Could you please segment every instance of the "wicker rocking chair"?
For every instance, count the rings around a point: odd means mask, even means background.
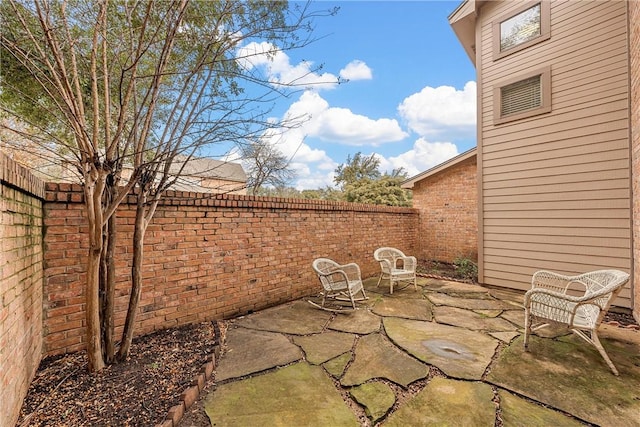
[[[401,251],[397,249],[389,247],[380,247],[374,253],[374,259],[380,263],[381,273],[377,286],[379,286],[383,279],[389,279],[390,285],[390,292],[392,295],[394,284],[401,282],[413,282],[415,288],[417,291],[416,274],[416,270],[417,262],[415,257],[411,256],[407,256]]]
[[[361,278],[360,267],[355,263],[350,263],[341,265],[330,259],[324,258],[318,258],[313,261],[312,266],[317,275],[322,286],[322,302],[318,304],[310,300],[311,304],[325,310],[332,311],[356,310],[356,301],[362,301],[368,299],[365,292]],[[342,304],[338,302],[350,302],[351,308]],[[329,300],[335,305],[326,305]]]
[[[629,279],[629,274],[616,270],[599,270],[576,276],[566,276],[547,271],[537,271],[532,278],[532,288],[526,292],[524,301],[525,307],[525,326],[524,347],[527,351],[529,338],[532,331],[548,325],[552,323],[565,325],[580,337],[595,347],[604,359],[614,374],[618,376],[618,372],[600,342],[597,334],[597,330],[612,302]],[[532,328],[534,319],[542,323]],[[580,292],[580,296],[570,295]]]

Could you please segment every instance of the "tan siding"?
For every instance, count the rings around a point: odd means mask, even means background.
[[[633,304],[635,319],[640,322],[640,2],[630,0],[628,4],[630,28],[629,40],[630,46],[630,77],[631,109],[631,136],[633,181],[633,238],[634,242],[633,247],[634,260],[633,273]]]
[[[479,154],[482,158],[480,204],[482,279],[486,284],[528,289],[531,275],[537,269],[548,269],[568,273],[576,273],[599,268],[617,268],[629,271],[631,267],[629,153],[629,105],[626,3],[617,1],[557,1],[551,2],[551,39],[495,61],[491,41],[493,20],[518,6],[515,2],[487,2],[479,13],[478,69],[481,76],[479,121],[480,131]],[[551,113],[497,125],[493,123],[493,88],[502,81],[542,66],[551,66]],[[629,306],[630,294],[627,288],[618,300],[618,304]]]
[[[555,184],[548,184],[542,187],[537,185],[531,186],[520,186],[518,190],[518,194],[514,195],[511,187],[503,188],[485,188],[484,195],[488,197],[495,196],[505,196],[504,199],[508,201],[508,197],[514,197],[521,201],[527,195],[533,195],[525,200],[535,200],[535,195],[540,195],[547,200],[552,200],[559,198],[566,200],[575,197],[583,191],[596,191],[602,189],[610,190],[611,195],[621,194],[619,192],[627,192],[628,182],[628,178],[623,179],[611,179],[586,182],[566,182]]]

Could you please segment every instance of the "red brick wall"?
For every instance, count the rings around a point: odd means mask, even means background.
[[[0,153],[0,323],[0,426],[14,426],[22,402],[41,359],[42,349],[42,286],[43,282],[42,243],[42,209],[45,185],[25,169]]]
[[[413,189],[413,207],[419,211],[420,219],[417,237],[417,251],[416,256],[423,259],[453,262],[458,256],[477,260],[477,156],[473,156],[440,172],[416,182]]]
[[[372,256],[378,246],[395,246],[409,253],[415,253],[417,213],[412,209],[320,201],[262,198],[251,196],[169,192],[158,209],[145,239],[144,283],[138,317],[137,334],[188,323],[232,317],[316,293],[320,286],[311,269],[311,261],[317,257],[330,257],[339,262],[356,261],[360,266],[364,277],[377,275],[379,267]],[[80,186],[47,184],[45,210],[45,291],[48,296],[45,323],[45,353],[52,354],[74,351],[84,347],[84,304],[85,256],[87,249],[86,224],[81,205],[82,196]],[[130,279],[131,245],[135,206],[124,203],[117,216],[119,226],[117,260],[118,288],[117,333],[124,321]]]
[[[633,201],[633,236],[634,246],[633,251],[634,269],[632,302],[634,309],[634,318],[640,322],[640,1],[628,1],[629,12],[630,32],[629,36],[630,42],[630,69],[631,91],[631,138],[632,153]]]

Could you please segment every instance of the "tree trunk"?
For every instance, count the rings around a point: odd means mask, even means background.
[[[147,222],[145,218],[145,212],[144,205],[145,199],[143,191],[138,194],[134,231],[133,242],[132,277],[132,284],[126,319],[124,327],[122,339],[118,353],[117,360],[121,362],[125,360],[129,353],[133,335],[137,310],[141,292],[142,282],[142,274],[141,272],[144,253],[144,238],[147,227]]]
[[[116,241],[116,224],[115,215],[112,215],[109,219],[105,228],[105,246],[103,252],[103,258],[102,267],[103,271],[101,287],[102,289],[102,328],[104,344],[104,354],[106,363],[113,363],[115,354],[114,331],[115,327],[114,322],[115,286],[115,261],[114,261]]]
[[[103,186],[100,182],[100,178],[91,179],[86,175],[84,191],[89,231],[89,249],[87,259],[87,284],[85,297],[86,301],[86,339],[88,362],[88,368],[90,372],[97,372],[102,370],[105,366],[102,349],[101,340],[100,303],[99,299],[100,279],[100,268],[103,245],[103,235],[102,231],[103,217],[101,198]]]

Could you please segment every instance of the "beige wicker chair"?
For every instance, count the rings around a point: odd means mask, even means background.
[[[329,309],[324,305],[329,298],[338,301],[346,301],[350,302],[353,309],[356,309],[356,301],[366,300],[367,298],[363,285],[359,266],[355,263],[350,263],[341,265],[330,259],[324,258],[318,258],[313,261],[312,266],[317,275],[323,287],[322,296],[322,301],[319,307],[325,309]],[[308,301],[317,306],[318,305],[310,301]],[[357,297],[360,292],[361,296]]]
[[[524,347],[527,351],[529,338],[532,331],[548,325],[552,323],[564,325],[586,341],[595,346],[615,375],[618,375],[618,371],[608,356],[600,342],[597,334],[597,330],[612,302],[629,279],[629,274],[616,270],[599,270],[576,276],[566,276],[547,271],[537,271],[532,278],[532,288],[526,292],[524,301],[525,307],[525,326]],[[534,319],[542,323],[532,328]],[[578,297],[572,294],[582,294]]]
[[[390,285],[390,292],[392,295],[394,284],[401,282],[413,282],[415,288],[417,291],[416,274],[416,270],[417,262],[415,257],[411,256],[407,256],[401,251],[397,249],[389,247],[380,247],[374,253],[374,259],[380,263],[381,273],[377,286],[379,286],[383,279],[389,279]]]

